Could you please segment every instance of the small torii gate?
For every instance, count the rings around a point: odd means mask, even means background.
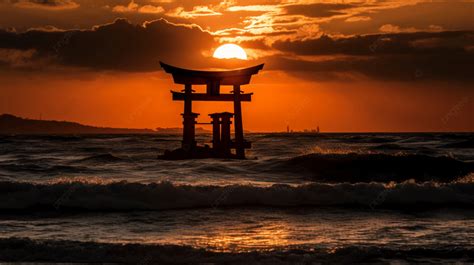
[[[165,153],[164,157],[177,159],[182,158],[194,158],[217,157],[236,158],[245,159],[245,149],[250,147],[250,142],[244,141],[244,134],[242,118],[242,112],[241,101],[250,102],[253,93],[242,93],[240,86],[249,84],[252,75],[256,74],[263,69],[264,63],[253,67],[222,71],[205,71],[185,69],[173,66],[160,62],[161,67],[168,73],[173,76],[174,83],[184,85],[184,90],[181,92],[171,91],[173,100],[180,101],[184,101],[183,124],[183,137],[181,149]],[[215,113],[208,115],[212,118],[213,132],[213,146],[212,150],[202,147],[197,146],[195,138],[195,129],[196,119],[200,114],[192,112],[192,101],[229,101],[234,102],[234,113],[222,112],[224,113]],[[206,93],[195,93],[192,88],[193,85],[206,85]],[[234,117],[235,135],[235,141],[230,140],[230,127],[232,117]],[[220,86],[233,86],[233,91],[229,94],[222,94],[220,90]],[[236,151],[235,155],[230,152],[233,147]]]

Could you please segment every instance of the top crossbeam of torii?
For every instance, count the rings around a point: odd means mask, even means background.
[[[181,68],[173,66],[160,62],[161,67],[165,70],[166,73],[172,74],[174,82],[177,84],[200,85],[207,85],[213,82],[216,86],[221,85],[245,85],[250,83],[251,76],[256,74],[263,69],[264,64],[259,65],[247,68],[236,69],[232,70],[216,71],[211,71],[193,70]]]

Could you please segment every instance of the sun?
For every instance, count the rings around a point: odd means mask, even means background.
[[[247,60],[247,55],[244,49],[239,46],[235,44],[226,44],[222,45],[216,49],[213,55],[214,58],[223,59],[230,59],[234,58],[243,60]]]

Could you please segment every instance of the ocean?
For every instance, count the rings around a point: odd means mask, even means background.
[[[0,136],[0,262],[93,262],[150,264],[163,263],[342,263],[361,262],[366,263],[445,262],[474,263],[474,133],[423,133],[385,134],[323,133],[317,134],[249,133],[245,137],[253,143],[246,160],[211,159],[170,161],[157,159],[165,150],[180,147],[180,135],[150,134],[144,135],[10,136]],[[211,135],[199,134],[197,142],[211,142]]]

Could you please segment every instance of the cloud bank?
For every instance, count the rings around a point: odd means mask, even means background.
[[[430,32],[388,33],[337,38],[324,35],[318,38],[303,40],[287,40],[277,41],[270,47],[261,42],[253,42],[251,46],[276,52],[262,56],[259,60],[266,62],[269,69],[281,70],[315,80],[365,78],[387,80],[398,80],[407,81],[419,79],[461,81],[473,81],[472,68],[474,60],[474,31],[453,31],[449,32]],[[163,60],[174,64],[198,67],[208,63],[209,57],[206,53],[218,44],[213,35],[197,26],[174,24],[162,19],[139,25],[135,25],[124,19],[118,19],[110,24],[100,25],[88,30],[55,31],[43,30],[32,30],[20,33],[0,30],[0,49],[26,52],[27,57],[17,55],[13,58],[21,58],[21,64],[16,60],[4,60],[4,67],[10,62],[10,67],[32,67],[26,60],[40,59],[43,63],[49,60],[67,66],[88,68],[102,70],[131,71],[154,71],[159,70],[158,60]]]
[[[67,66],[83,67],[101,70],[136,71],[153,71],[159,69],[158,60],[164,60],[173,63],[186,62],[193,65],[201,59],[203,51],[212,47],[214,40],[211,35],[197,26],[189,25],[178,25],[170,23],[163,19],[158,20],[139,25],[135,25],[124,19],[118,19],[110,24],[97,26],[90,30],[52,31],[32,30],[20,33],[0,31],[0,49],[32,50],[36,51],[36,57],[50,57],[58,63]]]

